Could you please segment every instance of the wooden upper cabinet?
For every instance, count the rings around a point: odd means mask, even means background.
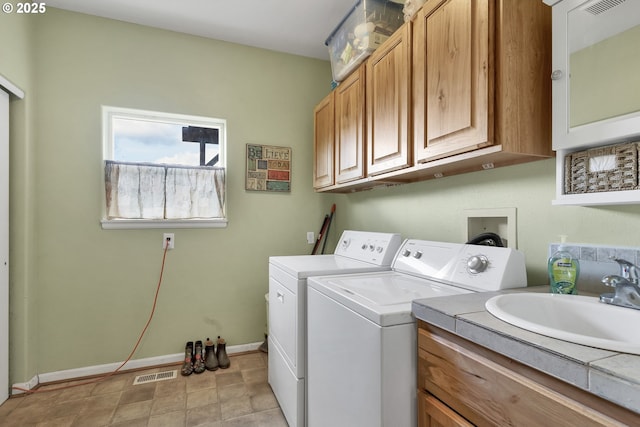
[[[335,161],[336,173],[336,183],[340,184],[365,177],[364,155],[365,121],[365,67],[361,66],[342,82],[335,90],[335,131],[336,157]]]
[[[390,183],[406,183],[527,162],[552,157],[551,134],[551,8],[539,0],[427,0],[413,20],[404,24],[393,34],[316,109],[314,187],[320,191],[347,192]]]
[[[492,138],[489,120],[494,105],[489,92],[493,80],[490,74],[489,27],[489,0],[470,1],[466,0],[450,0],[445,2],[430,2],[419,14],[414,25],[414,47],[413,51],[414,71],[414,148],[417,162],[432,160],[491,144]]]
[[[410,124],[411,80],[411,22],[406,22],[380,47],[369,57],[366,67],[366,99],[367,121],[367,168],[369,176],[408,167],[411,163]]]
[[[327,96],[314,108],[314,167],[313,184],[315,189],[326,187],[334,184],[334,147],[335,143],[334,122],[335,118],[334,107],[334,91]]]
[[[413,135],[415,163],[419,164],[477,150],[479,155],[491,154],[486,161],[503,165],[552,156],[550,141],[551,117],[549,113],[551,102],[550,84],[551,32],[550,8],[538,0],[428,0],[414,20],[413,47]],[[468,160],[470,154],[464,157],[471,167],[476,167]]]

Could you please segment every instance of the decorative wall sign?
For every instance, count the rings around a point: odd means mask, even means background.
[[[245,186],[246,190],[261,191],[289,192],[291,184],[290,182],[291,168],[291,148],[265,145],[246,144],[247,150],[246,179]]]

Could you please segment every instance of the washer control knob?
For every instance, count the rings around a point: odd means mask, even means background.
[[[469,272],[473,274],[477,274],[485,271],[489,263],[489,261],[487,257],[483,255],[476,255],[470,257],[467,261],[467,267]]]
[[[373,244],[369,244],[369,246],[368,246],[370,251],[373,252],[375,249],[375,245]]]
[[[402,254],[405,258],[406,257],[410,256],[411,252],[410,250],[406,249],[405,249]]]
[[[378,253],[382,253],[384,251],[384,247],[380,246],[378,246],[377,245],[376,250]]]
[[[416,251],[413,255],[414,258],[416,259],[420,259],[423,254],[421,251]]]
[[[361,247],[362,250],[366,250],[368,246],[366,243],[363,243]]]

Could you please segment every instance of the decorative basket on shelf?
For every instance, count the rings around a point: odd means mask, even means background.
[[[573,194],[631,190],[638,189],[638,158],[639,142],[629,142],[608,146],[600,147],[568,154],[565,158],[565,194]]]

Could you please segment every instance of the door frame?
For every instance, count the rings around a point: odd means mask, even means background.
[[[9,398],[9,285],[9,154],[9,101],[11,94],[21,99],[24,98],[24,92],[0,75],[0,404]]]

